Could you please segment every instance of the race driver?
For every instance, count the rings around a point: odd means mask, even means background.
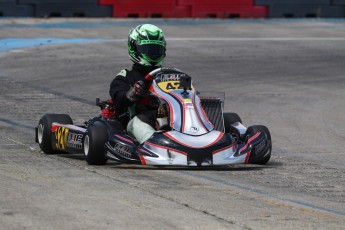
[[[127,132],[137,140],[141,144],[143,143],[153,135],[155,131],[154,127],[157,115],[158,105],[157,100],[153,97],[148,95],[147,87],[144,80],[146,75],[155,69],[161,67],[163,61],[166,55],[166,42],[162,30],[156,26],[151,24],[144,24],[130,30],[128,38],[128,48],[130,60],[134,63],[131,70],[123,69],[115,78],[111,83],[109,92],[112,99],[122,111],[129,110],[130,120],[127,126]]]

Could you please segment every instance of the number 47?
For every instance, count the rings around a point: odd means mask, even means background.
[[[179,82],[175,82],[173,83],[168,83],[166,86],[166,90],[174,90],[179,88]]]

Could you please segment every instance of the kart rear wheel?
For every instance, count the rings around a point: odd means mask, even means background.
[[[254,125],[256,126],[252,126],[248,127],[246,134],[246,136],[250,134],[253,134],[258,132],[262,132],[266,133],[268,139],[270,143],[269,152],[268,154],[267,154],[262,158],[255,160],[255,162],[251,162],[249,163],[264,165],[270,160],[272,147],[272,142],[270,132],[266,126],[260,125]]]
[[[106,164],[107,160],[108,160],[105,155],[104,145],[108,139],[108,134],[107,130],[103,127],[96,126],[92,126],[88,128],[83,141],[83,147],[85,158],[88,164],[91,165],[102,165]]]
[[[56,122],[64,124],[73,124],[73,122],[70,116],[66,114],[45,114],[40,120],[38,124],[37,131],[37,140],[39,144],[40,148],[45,154],[49,154],[58,153],[58,151],[57,151],[52,148],[52,133],[51,129],[53,121],[54,122]]]
[[[239,115],[235,113],[224,113],[223,116],[224,120],[224,124],[225,132],[228,133],[233,133],[239,136],[240,136],[240,134],[238,130],[231,125],[237,122],[243,123]]]

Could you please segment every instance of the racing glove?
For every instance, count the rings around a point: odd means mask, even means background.
[[[135,83],[133,87],[132,87],[127,91],[126,96],[129,100],[133,102],[136,101],[140,100],[143,97],[147,96],[147,90],[144,88],[146,87],[144,82],[140,80]]]

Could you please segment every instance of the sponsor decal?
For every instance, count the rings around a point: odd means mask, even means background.
[[[159,88],[165,92],[170,92],[170,91],[179,89],[180,83],[180,78],[184,76],[186,76],[186,74],[182,73],[173,73],[171,74],[158,74],[156,79],[155,79]]]
[[[82,140],[83,136],[82,134],[68,133],[66,144],[67,147],[78,149],[82,149]]]
[[[56,149],[59,149],[64,150],[66,146],[67,137],[69,132],[69,129],[64,127],[60,127],[60,125],[55,131],[55,137],[57,141],[56,145]]]
[[[126,146],[121,144],[122,143],[115,143],[114,148],[115,152],[116,152],[121,155],[127,158],[131,158],[132,156],[132,149]]]
[[[199,130],[199,128],[194,126],[193,126],[190,128],[193,133],[197,133]]]
[[[264,140],[262,141],[258,144],[255,146],[255,154],[257,154],[263,150],[263,149],[266,145],[266,141]]]
[[[156,79],[157,80],[161,81],[159,82],[175,81],[179,81],[180,79],[180,77],[187,75],[185,74],[159,74]]]

